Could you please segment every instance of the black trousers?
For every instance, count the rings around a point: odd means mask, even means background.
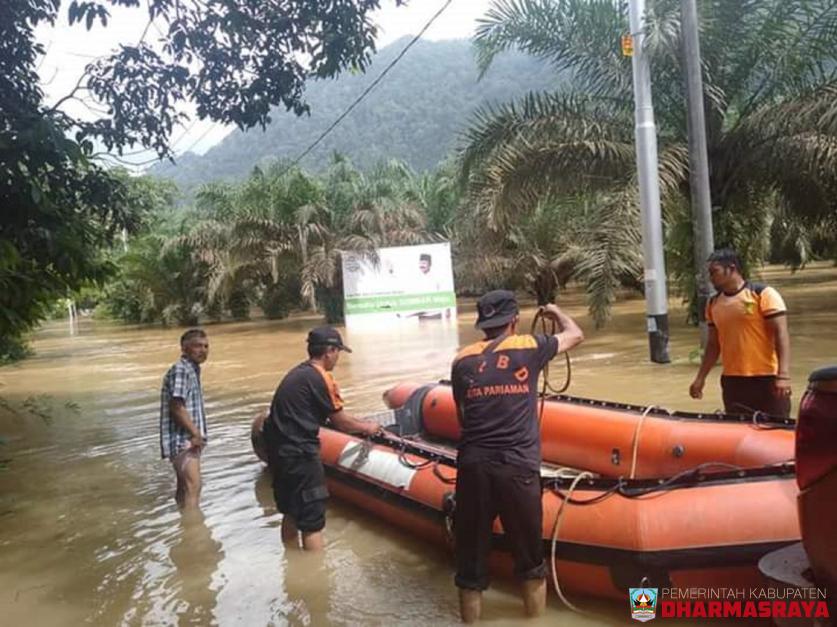
[[[270,461],[270,466],[273,477],[273,491],[278,510],[292,518],[298,530],[305,532],[319,532],[325,527],[326,517],[326,501],[329,495],[326,485],[324,469],[318,456],[304,456],[282,457],[273,454]]]
[[[542,495],[539,472],[531,469],[499,461],[486,461],[466,464],[458,468],[456,489],[455,531],[457,570],[455,582],[460,589],[485,590],[489,582],[487,559],[493,543],[492,524],[499,513],[506,539],[514,558],[516,576],[521,579],[540,579],[546,576],[542,530]]]
[[[722,375],[721,382],[724,406],[727,413],[740,414],[748,414],[758,411],[777,417],[786,418],[790,415],[790,397],[777,397],[774,393],[775,376],[732,376]]]

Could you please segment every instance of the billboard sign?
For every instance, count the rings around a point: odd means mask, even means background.
[[[344,253],[342,257],[345,314],[347,325],[363,322],[379,323],[422,320],[447,320],[456,318],[456,304],[449,242],[423,245],[383,248],[379,249],[377,263],[357,253]]]

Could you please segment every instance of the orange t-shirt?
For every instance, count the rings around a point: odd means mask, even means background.
[[[766,319],[786,314],[786,306],[781,296],[774,288],[746,283],[742,289],[731,295],[720,293],[713,297],[707,305],[706,312],[707,323],[716,327],[719,340],[724,375],[733,376],[766,376],[778,374],[778,362],[773,335],[767,326]]]

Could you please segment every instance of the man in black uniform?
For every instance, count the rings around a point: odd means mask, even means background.
[[[482,592],[488,585],[487,556],[491,548],[493,522],[498,513],[515,561],[515,575],[523,581],[523,599],[527,615],[534,616],[543,612],[546,598],[546,574],[542,535],[542,499],[540,479],[541,445],[537,412],[537,390],[539,374],[547,362],[560,352],[568,351],[583,341],[583,333],[576,323],[555,305],[545,306],[544,314],[557,322],[561,331],[556,335],[517,335],[518,305],[512,292],[497,289],[479,299],[477,328],[484,330],[485,339],[462,349],[453,362],[451,379],[462,431],[459,447],[455,514],[457,569],[455,581],[459,591],[461,617],[466,624],[477,620],[481,612]]]
[[[277,388],[264,429],[277,509],[284,514],[282,525],[282,538],[285,543],[298,544],[298,532],[302,533],[302,547],[307,550],[320,550],[323,545],[322,531],[325,525],[325,506],[328,495],[323,467],[320,458],[319,426],[327,423],[342,431],[370,436],[379,432],[381,428],[377,423],[355,418],[345,412],[339,391],[331,373],[337,363],[341,351],[351,352],[336,329],[327,326],[313,329],[307,338],[309,359],[288,372]]]

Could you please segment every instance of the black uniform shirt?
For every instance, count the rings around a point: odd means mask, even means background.
[[[537,416],[537,390],[539,375],[545,364],[557,354],[558,342],[555,336],[512,335],[496,340],[487,340],[473,344],[460,351],[453,363],[451,377],[455,402],[460,411],[462,434],[459,446],[459,463],[464,464],[496,459],[539,470],[541,462],[541,449],[539,427]]]
[[[343,402],[336,384],[331,374],[312,362],[307,361],[300,364],[286,374],[275,392],[271,406],[269,419],[265,427],[265,433],[269,443],[280,456],[303,455],[318,455],[320,446],[319,439],[319,427],[324,424],[332,414],[343,408]]]

